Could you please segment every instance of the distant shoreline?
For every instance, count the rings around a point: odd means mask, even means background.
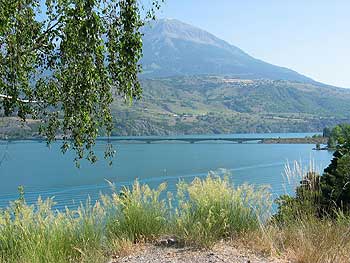
[[[193,143],[197,143],[209,141],[216,142],[240,143],[255,142],[263,144],[313,144],[326,145],[329,138],[323,137],[285,138],[260,138],[258,137],[254,138],[220,137],[208,137],[204,138],[199,136],[198,137],[184,138],[178,138],[175,136],[171,137],[155,136],[122,136],[118,137],[105,138],[103,137],[95,139],[97,141],[124,142],[128,142],[132,143],[134,142],[153,143],[166,142],[166,143],[175,141]],[[20,138],[0,139],[0,142],[33,141],[40,142],[44,142],[47,140],[44,138],[40,138],[35,137],[31,138]],[[56,138],[57,141],[61,141],[63,138]],[[323,150],[326,148],[320,148]]]
[[[306,138],[285,138],[267,139],[263,140],[263,142],[261,143],[268,144],[327,144],[328,138],[324,137],[319,137],[311,138],[313,137],[308,137]]]

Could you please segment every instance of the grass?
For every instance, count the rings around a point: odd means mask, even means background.
[[[282,216],[273,218],[261,226],[257,231],[248,233],[244,242],[254,249],[283,258],[287,258],[293,262],[304,263],[337,263],[350,262],[350,215],[346,215],[340,211],[336,211],[335,216],[325,216],[321,218],[317,215],[315,207],[312,207],[317,196],[317,190],[315,195],[303,195],[307,198],[302,202],[298,203],[294,202],[291,207],[282,210]],[[301,181],[308,180],[309,187],[314,187],[316,185],[318,170],[312,161],[308,167],[304,167],[296,161],[293,166],[287,165],[285,171],[287,185],[288,184],[296,190]]]
[[[64,212],[53,211],[51,208],[53,204],[52,199],[44,201],[39,200],[36,206],[29,206],[22,202],[13,203],[10,207],[1,213],[0,220],[0,262],[73,262],[77,261],[82,262],[97,262],[104,257],[102,249],[103,233],[102,221],[105,215],[105,211],[97,206],[93,207],[89,206],[79,208],[78,210],[72,211],[68,210]],[[94,259],[91,260],[90,253],[94,253]]]
[[[88,201],[77,210],[53,211],[52,207],[54,203],[52,199],[40,200],[34,205],[27,205],[22,194],[19,199],[0,212],[0,263],[79,262],[107,262],[115,254],[124,255],[131,252],[135,243],[153,242],[163,235],[174,235],[186,245],[208,249],[221,240],[233,240],[259,251],[282,258],[287,258],[299,263],[350,262],[350,218],[340,212],[336,219],[325,218],[320,219],[309,213],[302,213],[292,216],[282,224],[277,224],[271,217],[271,195],[265,187],[257,188],[249,185],[233,186],[228,177],[221,178],[212,173],[205,179],[196,179],[190,183],[180,182],[177,187],[177,193],[174,197],[166,193],[166,184],[161,184],[157,189],[153,189],[136,181],[131,188],[124,188],[120,193],[116,191],[111,196],[103,195],[98,203],[92,204]],[[296,169],[288,169],[289,175],[304,174],[304,169],[296,167]]]
[[[116,192],[110,196],[102,195],[100,201],[93,205],[89,201],[76,210],[67,210],[63,212],[53,211],[52,207],[54,202],[50,199],[43,201],[39,199],[36,205],[27,205],[22,195],[6,209],[0,212],[0,262],[32,262],[106,262],[113,254],[124,253],[135,243],[147,241],[152,242],[162,235],[171,234],[176,234],[183,242],[201,247],[208,247],[218,240],[241,234],[246,231],[259,228],[259,220],[263,213],[265,202],[260,202],[262,196],[267,194],[267,189],[260,189],[256,191],[250,186],[233,187],[229,182],[228,178],[222,179],[214,175],[210,175],[204,180],[197,179],[189,184],[182,183],[178,184],[177,209],[173,208],[174,199],[169,195],[165,194],[166,184],[161,184],[157,189],[153,189],[136,181],[131,188],[124,188],[120,193]]]
[[[266,188],[255,189],[251,186],[247,185],[243,185],[238,187],[232,187],[227,177],[223,179],[213,176],[209,176],[205,180],[195,179],[191,184],[181,183],[178,186],[178,196],[179,206],[175,217],[177,233],[186,243],[193,245],[204,247],[209,247],[222,238],[237,236],[249,231],[258,229],[260,221],[265,219],[267,215],[265,211],[271,211],[270,194]]]
[[[350,218],[346,217],[339,221],[335,221],[328,219],[321,220],[314,217],[304,217],[297,220],[291,221],[282,226],[274,224],[263,225],[258,231],[249,233],[242,239],[239,242],[257,251],[283,259],[288,259],[288,262],[307,263],[337,263],[350,262],[350,230],[349,226]]]
[[[136,180],[132,188],[133,189],[125,188],[118,194],[114,193],[111,198],[104,196],[103,199],[106,206],[115,209],[114,213],[108,217],[106,226],[108,235],[111,239],[126,240],[134,242],[147,241],[151,241],[162,234],[166,232],[170,218],[170,205],[165,199],[161,199],[160,196],[166,189],[166,184],[164,183],[159,186],[157,190],[153,190],[147,185],[142,185]]]

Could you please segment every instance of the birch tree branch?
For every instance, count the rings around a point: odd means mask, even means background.
[[[17,101],[24,103],[39,103],[42,101],[29,100],[17,98]],[[8,95],[0,94],[0,99],[12,99],[13,97]]]

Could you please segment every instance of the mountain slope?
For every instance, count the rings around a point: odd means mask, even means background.
[[[145,27],[143,32],[144,56],[141,62],[144,70],[143,76],[149,78],[188,75],[212,75],[225,74],[233,76],[251,79],[258,79],[260,78],[278,80],[288,80],[313,83],[313,80],[296,72],[286,68],[275,66],[260,60],[253,58],[238,48],[226,42],[203,30],[173,19],[163,19],[155,22]]]
[[[350,107],[350,90],[331,87],[321,87],[317,85],[297,82],[269,80],[252,80],[236,79],[219,76],[190,76],[156,79],[142,79],[143,97],[140,101],[136,101],[131,108],[116,101],[113,107],[113,115],[116,116],[115,135],[148,135],[230,133],[261,132],[311,132],[320,131],[325,127],[344,122],[350,122],[348,111]]]

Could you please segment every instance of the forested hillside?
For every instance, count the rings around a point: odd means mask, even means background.
[[[331,126],[341,122],[350,121],[350,117],[347,113],[350,108],[350,90],[286,81],[258,80],[246,80],[215,76],[207,77],[200,76],[196,77],[181,77],[142,81],[144,91],[142,100],[134,103],[133,107],[121,106],[119,102],[114,104],[114,114],[117,118],[115,134],[122,135],[149,135],[172,134],[255,132],[297,132],[320,131],[326,126]]]

